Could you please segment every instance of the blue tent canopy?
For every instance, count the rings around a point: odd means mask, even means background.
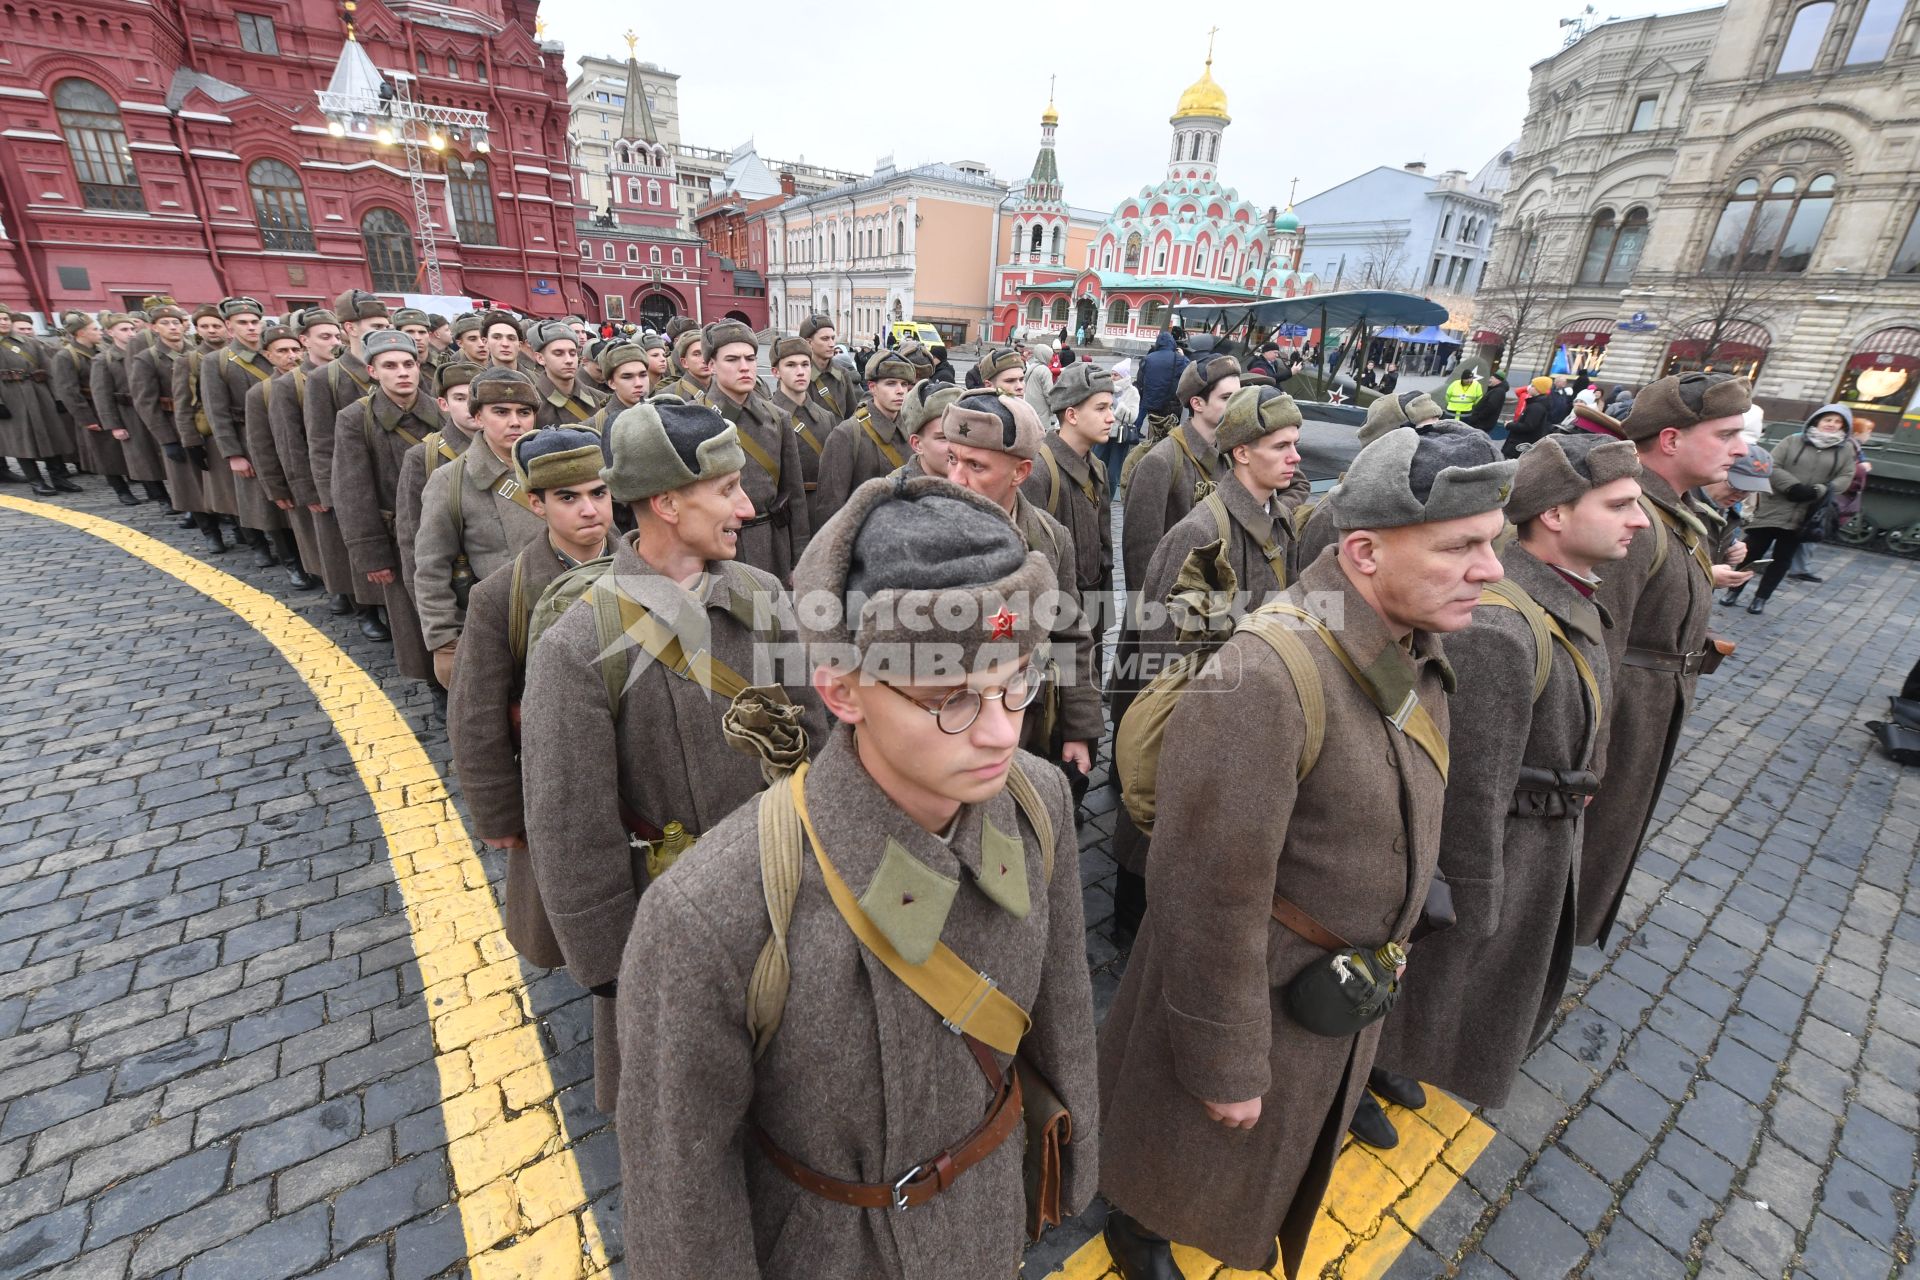
[[[1418,295],[1394,291],[1363,290],[1327,293],[1288,299],[1269,299],[1240,303],[1176,305],[1172,310],[1184,325],[1210,328],[1217,325],[1232,330],[1250,323],[1269,329],[1288,323],[1317,328],[1387,325],[1430,327],[1445,323],[1448,318],[1447,308]]]
[[[1374,336],[1380,339],[1420,345],[1430,345],[1451,343],[1458,344],[1460,340],[1445,333],[1436,326],[1429,325],[1422,328],[1410,329],[1400,326],[1392,326],[1379,330]]]

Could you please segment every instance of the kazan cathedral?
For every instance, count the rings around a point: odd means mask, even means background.
[[[1013,206],[1012,258],[996,271],[995,330],[1003,338],[1019,328],[1052,331],[1065,327],[1074,340],[1130,350],[1145,349],[1168,322],[1173,305],[1312,295],[1321,288],[1317,277],[1299,270],[1305,231],[1290,207],[1261,209],[1218,180],[1221,140],[1230,121],[1226,92],[1211,76],[1211,52],[1201,77],[1184,91],[1170,119],[1172,133],[1165,176],[1118,201],[1093,234],[1072,223],[1053,152],[1058,116],[1051,102],[1042,118],[1041,146],[1032,172]]]

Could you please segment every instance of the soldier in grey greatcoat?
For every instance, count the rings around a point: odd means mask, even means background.
[[[964,394],[964,389],[952,383],[933,380],[916,382],[908,393],[899,416],[900,429],[906,436],[913,455],[894,472],[895,476],[932,476],[949,479],[953,459],[944,431],[944,411]]]
[[[1504,1107],[1518,1066],[1549,1027],[1566,983],[1572,952],[1580,825],[1597,783],[1592,761],[1611,681],[1604,639],[1609,620],[1593,600],[1601,576],[1623,558],[1648,519],[1639,505],[1639,461],[1632,443],[1581,433],[1546,437],[1520,458],[1506,515],[1519,532],[1501,556],[1506,580],[1475,611],[1473,625],[1445,641],[1458,684],[1449,702],[1450,742],[1456,748],[1442,822],[1440,868],[1451,890],[1458,923],[1421,941],[1381,1040],[1377,1061],[1405,1077],[1434,1084],[1483,1107]],[[1540,612],[1533,621],[1520,610],[1529,604]]]
[[[814,392],[818,378],[809,342],[802,338],[780,338],[774,343],[769,357],[776,379],[770,400],[784,424],[798,437],[804,481],[803,487],[809,502],[817,487],[820,458],[832,427],[846,415],[833,413],[827,406],[827,401]]]
[[[864,391],[857,379],[835,360],[837,330],[828,316],[816,314],[805,319],[799,330],[799,340],[804,343],[812,365],[813,374],[807,389],[808,398],[819,406],[827,414],[828,428],[852,416],[864,397]]]
[[[173,397],[174,366],[188,356],[188,313],[176,306],[161,306],[150,312],[150,339],[143,350],[128,358],[128,382],[134,412],[141,420],[160,457],[167,492],[173,506],[186,515],[181,527],[195,527],[201,532],[210,554],[223,554],[228,550],[203,496],[202,472],[179,437]]]
[[[305,381],[302,396],[303,427],[307,438],[309,467],[318,498],[316,526],[323,541],[336,536],[343,548],[347,543],[334,505],[332,485],[336,428],[340,412],[371,394],[374,383],[365,358],[364,342],[374,333],[392,327],[388,308],[376,295],[351,288],[337,296],[333,309],[339,321],[347,347]],[[378,615],[384,603],[384,592],[359,572],[350,572],[348,585],[359,613],[359,629],[368,639],[391,640],[390,629]]]
[[[139,331],[130,315],[110,315],[104,329],[107,340],[93,361],[90,371],[92,400],[102,429],[118,446],[126,490],[135,482],[140,483],[148,501],[168,502],[159,448],[134,408],[130,372],[134,355],[132,344]],[[126,501],[131,492],[121,494],[122,505],[134,505]]]
[[[443,425],[404,453],[396,494],[394,528],[399,554],[401,581],[418,606],[415,578],[415,556],[427,482],[442,467],[457,460],[480,434],[472,415],[471,382],[483,369],[463,361],[450,361],[421,372],[426,386],[435,393]],[[435,664],[435,701],[443,699],[447,687]]]
[[[293,328],[279,324],[266,326],[260,334],[260,351],[272,369],[273,377],[247,388],[244,399],[244,447],[254,470],[253,483],[286,523],[286,527],[268,531],[276,556],[287,571],[288,585],[295,591],[313,590],[322,584],[306,570],[304,557],[312,557],[311,563],[318,565],[318,549],[312,538],[311,515],[295,501],[282,465],[271,422],[271,397],[277,381],[290,376],[303,355],[303,343]]]
[[[323,377],[339,346],[341,328],[335,314],[329,309],[316,307],[303,310],[290,319],[302,346],[302,357],[286,374],[277,376],[268,391],[268,422],[282,486],[295,505],[288,515],[299,543],[300,558],[307,571],[319,576],[329,596],[329,612],[338,617],[354,612],[354,574],[336,519],[321,505],[305,424],[305,402],[309,387]]]
[[[176,433],[190,462],[199,472],[202,500],[208,513],[224,518],[223,523],[232,523],[238,509],[232,470],[213,457],[211,443],[212,429],[202,402],[201,365],[221,351],[228,342],[228,328],[216,305],[203,305],[192,312],[194,336],[184,357],[172,361],[172,394]]]
[[[331,483],[334,508],[355,574],[381,595],[393,641],[396,666],[402,675],[421,680],[430,679],[434,668],[421,636],[413,600],[399,574],[400,554],[394,527],[402,462],[406,451],[445,426],[436,400],[424,390],[417,346],[409,336],[389,328],[374,331],[365,338],[366,363],[377,385],[370,395],[341,409],[336,421]]]
[[[82,488],[71,480],[66,460],[65,432],[53,401],[46,355],[32,337],[23,337],[10,330],[0,334],[0,404],[8,411],[0,417],[0,452],[19,460],[35,494],[49,497],[58,492],[81,492]],[[14,313],[0,313],[14,319]]]
[[[469,585],[508,563],[528,544],[546,531],[514,463],[513,445],[532,428],[539,398],[533,383],[514,372],[489,370],[476,375],[468,385],[470,410],[478,429],[471,442],[455,461],[439,466],[426,482],[418,528],[412,544],[414,598],[426,645],[432,653],[436,680],[444,687],[451,687],[456,651],[464,628],[465,606],[456,593],[455,578],[463,559]]]
[[[565,571],[613,552],[612,501],[600,472],[604,459],[599,438],[580,428],[556,428],[520,437],[514,455],[546,533],[526,545],[514,559],[477,582],[470,596],[451,685],[447,723],[454,762],[475,834],[491,848],[507,851],[504,905],[506,935],[518,953],[532,963],[551,969],[566,962],[541,899],[528,847],[519,744],[519,710],[524,687],[530,614],[545,588]]]
[[[818,528],[844,505],[854,489],[869,479],[885,476],[906,462],[910,447],[897,419],[915,379],[914,367],[894,353],[880,353],[870,361],[867,371],[869,398],[833,427],[827,438],[820,462],[819,478],[811,506],[812,524]]]
[[[1177,386],[1178,402],[1187,413],[1186,420],[1135,462],[1125,485],[1122,531],[1122,561],[1129,592],[1142,582],[1159,540],[1208,493],[1229,468],[1215,445],[1215,435],[1231,395],[1239,389],[1241,369],[1232,357],[1220,355],[1191,362],[1182,373]]]
[[[739,438],[750,464],[742,471],[742,485],[755,505],[755,514],[742,531],[738,559],[787,582],[811,534],[801,443],[775,407],[759,392],[757,377],[758,342],[751,328],[732,320],[707,325],[702,336],[702,352],[709,366],[709,386],[697,401],[710,407],[739,429]]]
[[[1253,629],[1236,632],[1173,705],[1160,756],[1147,911],[1116,1001],[1101,1031],[1102,1193],[1112,1207],[1105,1239],[1127,1280],[1176,1276],[1169,1239],[1198,1248],[1236,1268],[1296,1274],[1350,1116],[1364,1090],[1381,1025],[1356,1015],[1352,1032],[1308,1030],[1287,1000],[1287,988],[1318,968],[1341,974],[1329,942],[1344,941],[1384,970],[1406,946],[1435,872],[1447,770],[1447,706],[1452,677],[1436,637],[1468,626],[1482,589],[1502,573],[1493,549],[1514,469],[1481,433],[1427,437],[1396,431],[1365,448],[1329,500],[1347,534],[1277,599],[1319,620],[1321,628],[1269,613],[1302,651],[1322,695],[1317,759],[1312,759],[1307,700],[1280,648]]]
[[[1072,808],[1059,772],[1016,748],[1041,680],[1030,660],[1047,635],[1030,603],[1055,588],[1054,568],[1026,545],[995,505],[933,477],[868,481],[815,537],[794,575],[808,667],[837,727],[803,777],[777,780],[761,800],[741,806],[641,899],[619,974],[618,1015],[623,1064],[619,1116],[628,1266],[638,1275],[958,1280],[1014,1276],[1035,1210],[1024,1203],[1020,1111],[1038,1112],[1047,1087],[1071,1115],[1071,1141],[1060,1148],[1054,1208],[1070,1214],[1091,1199],[1099,1157],[1091,1006]],[[902,971],[933,957],[993,979],[979,1010],[932,1006]],[[762,879],[769,863],[795,876]],[[778,934],[768,903],[782,901]]]
[[[531,326],[528,343],[542,369],[532,379],[540,398],[536,425],[542,428],[558,425],[576,425],[591,418],[606,401],[605,394],[592,388],[579,376],[580,350],[576,333],[570,325],[559,321],[544,321]]]
[[[52,394],[73,453],[81,470],[107,478],[124,505],[139,504],[126,482],[121,446],[105,429],[93,400],[91,367],[101,353],[102,327],[93,315],[73,310],[63,317],[62,340],[48,358]]]
[[[1693,701],[1694,688],[1708,656],[1713,589],[1746,583],[1753,574],[1714,562],[1717,515],[1689,491],[1720,480],[1748,451],[1740,426],[1751,403],[1751,384],[1732,375],[1691,373],[1659,379],[1642,391],[1620,429],[1637,446],[1643,469],[1640,481],[1653,523],[1637,534],[1628,556],[1606,574],[1595,598],[1613,620],[1606,642],[1613,669],[1613,703],[1595,760],[1601,784],[1585,816],[1577,900],[1577,946],[1606,941]]]
[[[260,303],[250,298],[228,298],[219,305],[230,338],[221,353],[203,360],[200,370],[201,401],[212,432],[211,466],[228,468],[236,498],[238,520],[260,568],[275,562],[267,534],[287,531],[286,515],[273,504],[259,483],[246,446],[244,412],[246,394],[252,387],[269,382],[274,370],[260,347],[264,312]]]
[[[664,400],[628,408],[613,424],[613,462],[603,470],[614,500],[634,506],[638,531],[616,543],[611,566],[586,597],[547,630],[529,657],[522,721],[527,833],[542,898],[574,980],[595,993],[595,1096],[603,1111],[613,1111],[620,1078],[612,1003],[635,904],[685,840],[699,838],[765,784],[761,759],[729,745],[728,719],[745,694],[727,691],[727,672],[751,686],[778,682],[759,673],[766,655],[796,635],[792,609],[781,583],[735,559],[740,529],[753,512],[738,475],[747,462],[734,427],[709,408]],[[765,712],[802,740],[818,743],[822,731],[817,698],[800,676],[781,689],[760,690]],[[612,701],[602,654],[609,649],[597,616],[602,604],[623,620],[625,678]],[[632,851],[629,835],[646,841],[647,858]]]
[[[1068,528],[1076,548],[1076,581],[1096,646],[1114,620],[1112,517],[1107,467],[1092,450],[1108,439],[1114,416],[1114,383],[1112,373],[1089,362],[1078,362],[1064,369],[1049,393],[1049,408],[1057,428],[1044,434],[1033,472],[1023,486],[1027,497]]]

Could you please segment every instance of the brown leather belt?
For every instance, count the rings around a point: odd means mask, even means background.
[[[961,1035],[995,1094],[984,1120],[967,1137],[889,1183],[858,1183],[846,1181],[815,1171],[781,1150],[759,1125],[753,1129],[756,1142],[772,1164],[802,1189],[834,1202],[860,1208],[904,1210],[922,1205],[953,1185],[958,1176],[986,1159],[1023,1121],[1022,1095],[1017,1072],[1002,1073],[990,1050],[972,1036]]]
[[[1700,673],[1706,654],[1704,650],[1686,654],[1677,654],[1630,646],[1625,651],[1621,660],[1623,665],[1685,675],[1696,675]]]
[[[1277,893],[1273,896],[1271,914],[1274,919],[1306,941],[1329,952],[1337,952],[1351,949],[1351,944],[1326,928],[1300,908]]]

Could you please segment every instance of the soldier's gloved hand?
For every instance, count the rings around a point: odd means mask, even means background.
[[[196,467],[203,471],[209,470],[209,462],[206,449],[202,446],[189,446],[187,451],[191,460]]]
[[[1817,500],[1820,494],[1820,486],[1802,482],[1789,487],[1783,495],[1787,500],[1797,503],[1811,502]]]
[[[163,453],[168,460],[177,463],[185,463],[187,459],[187,451],[178,443],[169,442],[163,445]]]

